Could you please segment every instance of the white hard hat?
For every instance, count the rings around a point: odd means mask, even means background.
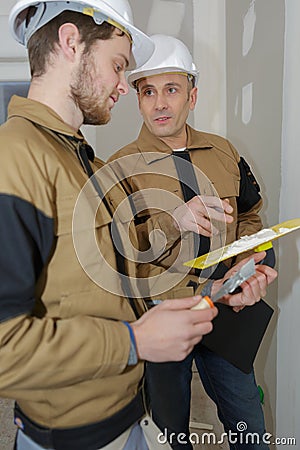
[[[193,76],[195,85],[197,84],[199,73],[194,63],[191,55],[188,49],[183,42],[174,37],[160,34],[150,36],[155,45],[155,48],[151,58],[146,61],[145,64],[134,70],[128,75],[128,82],[132,87],[136,88],[136,81],[142,78],[158,74],[173,72],[187,74]]]
[[[133,25],[132,10],[127,0],[80,0],[66,1],[60,0],[56,1],[52,0],[43,1],[25,0],[19,0],[12,9],[9,16],[9,24],[12,35],[21,44],[27,46],[30,37],[40,28],[63,11],[67,10],[76,11],[93,17],[95,23],[100,25],[105,21],[111,23],[125,32],[130,38],[132,42],[132,55],[128,69],[131,70],[145,63],[154,51],[154,45],[151,39],[145,34]],[[36,11],[34,15],[27,19],[28,8],[32,6],[36,7]]]

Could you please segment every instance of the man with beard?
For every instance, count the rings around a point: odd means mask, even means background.
[[[82,124],[100,125],[109,122],[112,109],[120,97],[128,92],[124,71],[144,63],[153,50],[153,42],[132,24],[130,7],[126,0],[49,1],[19,0],[13,8],[9,18],[11,31],[15,39],[28,48],[32,78],[27,98],[13,97],[9,105],[7,122],[0,128],[1,144],[0,195],[1,218],[0,223],[0,298],[1,304],[0,341],[0,396],[17,400],[15,407],[15,422],[18,427],[15,449],[20,450],[36,449],[81,450],[112,449],[143,450],[157,447],[156,439],[158,432],[150,420],[146,421],[142,390],[144,360],[157,361],[183,359],[212,327],[211,321],[217,312],[215,308],[207,311],[190,310],[202,299],[198,296],[160,305],[140,317],[145,312],[144,301],[135,298],[135,288],[128,281],[135,273],[135,264],[126,260],[113,241],[111,224],[115,199],[127,199],[117,182],[112,186],[111,195],[102,200],[101,180],[91,176],[102,165],[86,142],[79,129]],[[165,225],[176,240],[179,232],[171,218]],[[148,442],[152,425],[156,435],[153,445]],[[84,211],[77,208],[77,199],[83,199]],[[137,241],[134,227],[130,231],[133,242]]]

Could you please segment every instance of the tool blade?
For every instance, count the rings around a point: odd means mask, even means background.
[[[225,282],[220,290],[216,294],[212,296],[211,301],[215,302],[224,296],[231,293],[245,281],[255,274],[255,265],[253,257],[246,264],[242,266],[240,270],[227,280]]]

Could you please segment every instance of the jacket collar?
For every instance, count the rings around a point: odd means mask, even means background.
[[[139,135],[137,140],[137,144],[139,151],[142,155],[144,159],[147,164],[169,157],[172,153],[172,148],[167,145],[160,139],[152,134],[144,123],[142,127]],[[203,134],[190,127],[187,123],[186,127],[187,131],[187,148],[190,150],[195,150],[202,149],[200,150],[210,149],[214,147],[206,138]]]
[[[72,127],[65,123],[61,117],[56,112],[46,105],[34,100],[14,95],[11,99],[8,108],[8,118],[19,116],[50,130],[76,139],[80,141],[84,141],[84,138],[80,131],[76,132]]]
[[[68,140],[75,149],[79,151],[83,145],[89,160],[94,161],[94,150],[86,142],[80,130],[76,131],[62,120],[62,118],[52,109],[46,105],[31,99],[21,97],[14,95],[11,100],[8,106],[8,119],[12,117],[22,117],[42,127],[55,135],[63,135],[64,139]]]

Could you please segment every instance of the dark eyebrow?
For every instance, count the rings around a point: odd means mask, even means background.
[[[181,84],[174,82],[169,82],[164,85],[164,87],[180,87],[178,88],[182,87]],[[141,88],[140,88],[141,90],[155,88],[155,86],[151,84],[147,84],[145,85]]]
[[[115,32],[116,36],[122,37],[126,35],[128,38],[127,32],[126,34],[123,30],[119,30],[121,29],[115,27]],[[127,69],[129,65],[129,62],[125,55],[121,53],[119,53],[120,56],[124,58],[125,62],[125,69]],[[132,46],[130,50],[131,52],[132,50]]]
[[[142,90],[152,88],[154,88],[154,86],[150,84],[147,84],[145,85],[141,88]]]
[[[129,65],[129,62],[127,58],[125,56],[125,68],[127,69]]]
[[[181,84],[175,82],[172,82],[168,83],[164,86],[168,87],[172,87],[176,86],[177,87],[181,87]]]
[[[119,55],[124,59],[125,63],[125,69],[127,69],[129,65],[129,61],[128,60],[125,56],[125,55],[120,53]]]

